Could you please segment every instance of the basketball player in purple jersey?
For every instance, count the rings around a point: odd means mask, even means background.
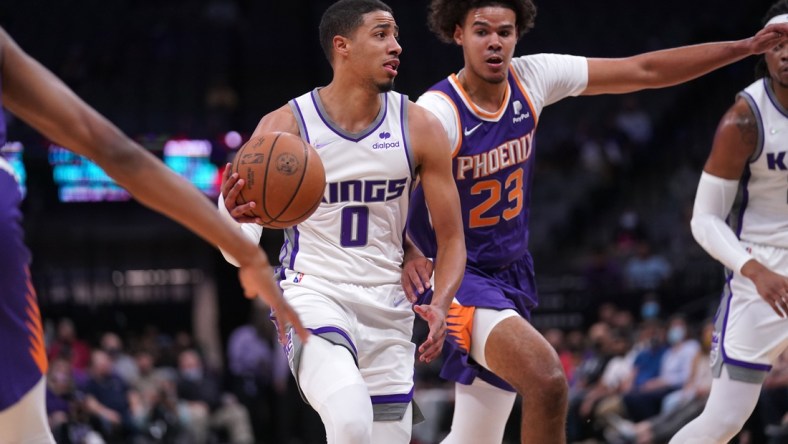
[[[712,342],[711,359],[714,378],[704,411],[676,434],[670,442],[674,444],[713,444],[729,442],[741,429],[756,407],[764,380],[781,353],[788,347],[788,196],[788,166],[785,161],[788,144],[788,45],[784,42],[767,51],[758,66],[757,80],[742,91],[720,122],[697,189],[692,220],[692,232],[699,244],[729,269],[722,300],[715,319],[715,330]],[[765,24],[788,23],[788,0],[780,0],[766,13]],[[737,215],[730,212],[739,189],[743,191]],[[736,232],[726,222],[729,217],[736,222]]]
[[[0,27],[0,83],[2,106],[55,142],[93,160],[144,204],[178,221],[213,244],[232,251],[234,256],[242,258],[239,276],[247,296],[261,296],[276,312],[278,317],[285,317],[305,339],[309,336],[290,306],[284,301],[272,278],[273,271],[266,257],[256,244],[249,241],[234,227],[222,219],[213,206],[198,190],[124,135],[114,126],[81,100],[62,82],[20,48],[4,30]],[[48,370],[38,305],[28,269],[30,254],[24,245],[19,206],[21,195],[11,166],[0,157],[0,353],[0,441],[4,444],[26,444],[55,443],[46,420],[44,376]],[[0,112],[0,147],[6,142],[6,125]]]
[[[452,430],[443,443],[499,443],[516,394],[523,395],[522,442],[544,444],[565,442],[567,383],[557,356],[547,341],[527,322],[530,312],[537,304],[533,265],[527,246],[535,128],[543,108],[568,96],[624,93],[679,84],[750,55],[760,53],[784,41],[788,28],[782,24],[768,27],[749,39],[683,47],[618,59],[589,59],[569,55],[539,54],[512,59],[517,40],[532,27],[536,10],[531,0],[431,0],[428,24],[441,40],[462,46],[465,68],[436,84],[416,102],[432,111],[441,121],[453,147],[454,175],[461,198],[468,258],[466,272],[448,317],[449,331],[442,377],[458,382]],[[416,188],[408,231],[415,244],[428,257],[433,257],[432,225],[420,191]],[[414,250],[408,255],[402,283],[411,298],[427,286],[432,264]]]

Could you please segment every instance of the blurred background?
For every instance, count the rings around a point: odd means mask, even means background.
[[[299,399],[261,307],[243,298],[234,269],[212,248],[179,226],[133,202],[94,165],[55,146],[9,114],[9,142],[2,151],[25,177],[24,230],[34,258],[32,271],[46,325],[53,371],[65,386],[49,390],[69,406],[55,419],[60,442],[87,442],[85,435],[111,442],[214,442],[309,443],[321,440],[320,421]],[[682,86],[621,96],[570,98],[547,108],[540,119],[532,204],[531,238],[541,302],[532,322],[554,342],[573,384],[592,385],[595,375],[573,374],[593,357],[601,358],[597,378],[627,339],[626,352],[634,356],[647,333],[663,339],[674,314],[686,319],[686,340],[702,345],[702,327],[715,310],[723,281],[723,268],[694,243],[689,227],[694,191],[718,121],[738,92],[753,81],[754,56]],[[331,71],[318,43],[317,25],[330,1],[176,0],[146,1],[4,1],[0,3],[0,23],[27,52],[65,81],[77,94],[215,200],[224,164],[250,135],[261,116],[283,105],[287,100],[330,81]],[[621,57],[680,45],[753,36],[771,1],[651,1],[538,2],[537,26],[520,41],[516,55],[550,51],[595,57]],[[415,99],[428,87],[462,66],[461,49],[440,43],[426,28],[426,1],[392,1],[404,51],[395,89]],[[436,366],[417,368],[418,391],[433,414],[428,424],[416,427],[413,441],[425,444],[439,440],[451,417],[451,391],[436,378]],[[126,388],[118,397],[122,420],[109,420],[95,404],[104,378],[118,376]],[[276,263],[282,232],[267,229],[260,244]],[[765,421],[757,417],[741,442],[765,442]],[[609,422],[576,432],[576,440],[613,440],[602,435]],[[515,426],[506,438],[517,439]]]

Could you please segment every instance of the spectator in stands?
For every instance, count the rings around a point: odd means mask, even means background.
[[[138,368],[133,358],[125,352],[122,340],[115,332],[105,332],[100,339],[100,348],[109,355],[113,362],[114,372],[124,380],[128,384],[138,378]]]
[[[276,335],[272,324],[268,318],[267,310],[258,305],[253,305],[250,322],[235,329],[230,336],[227,349],[232,391],[250,413],[257,443],[283,441],[282,437],[277,437],[275,431],[276,427],[273,420],[276,401],[285,394],[290,375],[287,358],[276,340]]]
[[[70,362],[63,359],[58,359],[50,362],[47,380],[46,405],[49,424],[56,442],[63,444],[104,441],[91,426],[85,404],[84,394],[77,391]]]
[[[71,362],[72,367],[77,373],[78,378],[84,375],[91,363],[91,357],[90,346],[85,342],[77,337],[77,333],[73,321],[68,318],[62,318],[58,323],[56,337],[49,348],[48,357],[51,360],[57,358],[63,358]]]
[[[645,444],[652,444],[665,443],[682,427],[699,414],[703,409],[709,394],[712,378],[709,355],[714,327],[713,322],[709,321],[704,325],[701,337],[701,347],[694,358],[690,375],[682,388],[668,395],[663,402],[662,410],[659,415],[647,419],[636,424],[613,415],[609,418],[610,426],[605,432],[605,437],[608,444],[628,443]]]
[[[690,376],[695,358],[700,348],[698,341],[690,337],[686,320],[682,315],[674,315],[669,322],[666,338],[669,346],[662,357],[659,375],[645,381],[623,397],[623,402],[629,418],[635,421],[640,421],[656,415],[660,412],[663,398],[670,393],[681,388]]]
[[[192,433],[195,444],[204,444],[208,441],[212,427],[227,430],[231,444],[251,444],[254,440],[248,412],[244,406],[240,404],[234,396],[223,394],[219,377],[207,371],[200,356],[195,350],[188,349],[180,352],[178,359],[178,370],[177,395],[187,415],[187,427]]]
[[[644,238],[637,242],[635,255],[626,262],[624,269],[625,282],[630,290],[641,291],[653,291],[662,288],[670,276],[672,271],[669,262],[661,255],[653,253],[652,243]]]
[[[86,396],[86,403],[87,409],[91,416],[98,424],[99,432],[110,442],[123,441],[135,435],[136,431],[132,418],[129,402],[129,389],[127,385],[119,376],[114,373],[113,363],[109,355],[101,350],[93,350],[91,357],[90,375],[84,388]]]

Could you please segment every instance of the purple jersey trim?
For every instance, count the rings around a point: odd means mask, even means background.
[[[414,388],[411,388],[410,392],[406,394],[379,395],[375,396],[371,396],[372,404],[382,404],[405,403],[409,403],[413,400]]]
[[[293,248],[289,260],[288,267],[291,269],[295,269],[295,263],[297,254],[299,250],[299,240],[300,234],[297,225],[292,227],[294,235]]]
[[[743,230],[743,221],[745,212],[748,204],[749,198],[749,192],[748,187],[749,181],[751,177],[751,172],[748,164],[744,172],[741,180],[743,193],[742,194],[742,199],[738,216],[738,223],[736,233],[737,238],[741,239],[741,234]]]
[[[731,310],[731,304],[734,297],[734,294],[730,284],[733,277],[733,273],[731,273],[726,284],[729,290],[729,294],[727,302],[727,307],[722,328],[720,343],[720,350],[722,354],[723,363],[752,370],[763,371],[767,372],[771,370],[772,366],[767,364],[750,363],[748,362],[737,360],[728,356],[725,349],[725,339],[727,331],[728,321],[728,317]]]
[[[314,334],[318,335],[326,333],[336,333],[342,336],[352,348],[354,356],[358,356],[358,352],[356,347],[354,343],[351,339],[349,335],[343,330],[339,328],[330,326],[325,326],[327,327],[311,328],[307,329]]]
[[[293,105],[296,112],[296,118],[299,129],[303,132],[302,136],[307,142],[311,144],[309,135],[308,130],[305,124],[303,114],[301,110],[297,100],[294,99],[290,101]]]
[[[788,118],[788,111],[784,108],[776,97],[770,83],[767,81],[768,77],[764,77],[763,80],[765,89],[768,97],[773,106],[780,112],[783,116]]]
[[[409,128],[407,122],[407,115],[409,102],[407,96],[403,94],[401,97],[401,108],[400,113],[401,127],[403,134],[403,140],[404,150],[410,171],[411,171],[411,179],[415,179],[416,174],[414,166],[411,159],[411,151],[409,143]]]
[[[342,131],[332,122],[327,119],[322,110],[322,107],[318,100],[318,90],[314,89],[310,95],[318,115],[327,128],[339,136],[347,140],[354,142],[359,142],[377,130],[385,120],[388,104],[388,94],[382,94],[383,98],[382,108],[381,111],[376,119],[367,130],[362,130],[361,135],[352,134]]]

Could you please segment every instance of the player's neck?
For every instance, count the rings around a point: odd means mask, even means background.
[[[505,81],[498,83],[491,83],[473,74],[467,69],[463,69],[457,76],[461,85],[472,101],[475,105],[484,110],[491,113],[499,110],[506,95],[509,82]]]
[[[773,91],[775,96],[779,102],[784,108],[788,109],[788,87],[780,84],[777,80],[771,79],[770,83],[772,91]]]
[[[344,130],[352,133],[356,133],[368,127],[377,116],[382,105],[380,92],[374,89],[359,87],[358,84],[352,85],[343,84],[335,79],[327,86],[320,89],[318,93],[323,106],[330,119]]]

